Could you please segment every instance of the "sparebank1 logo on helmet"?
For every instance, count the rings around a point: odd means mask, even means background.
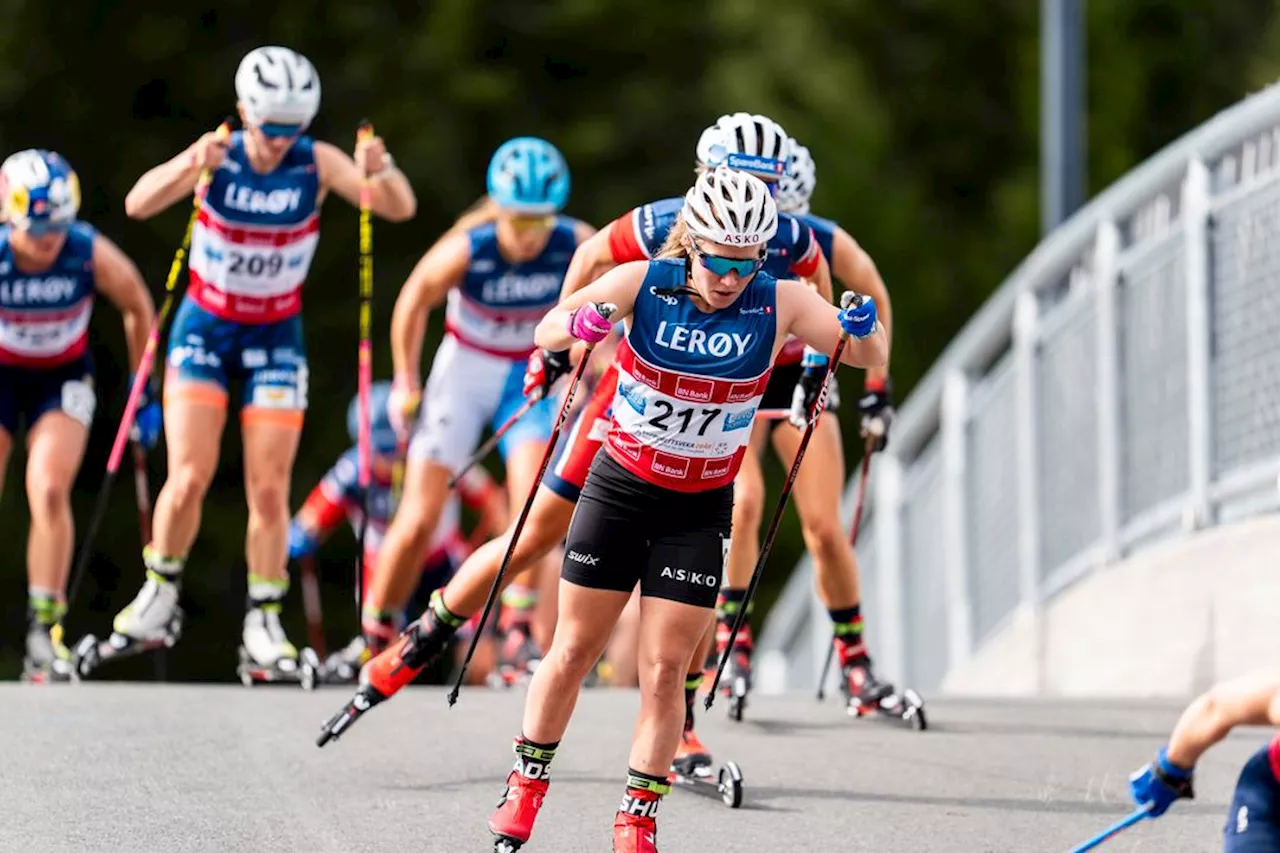
[[[734,169],[747,172],[765,178],[771,177],[776,178],[781,177],[785,171],[785,161],[761,156],[736,153],[729,153],[724,161],[724,165]]]

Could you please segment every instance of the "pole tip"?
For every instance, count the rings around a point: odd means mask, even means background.
[[[456,687],[448,694],[448,704],[451,708],[455,705],[459,694]]]
[[[714,695],[709,693],[706,697],[704,701],[704,710],[709,711],[713,705],[714,699]]]

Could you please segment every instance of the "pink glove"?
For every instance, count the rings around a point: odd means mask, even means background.
[[[615,309],[612,305],[601,303],[586,303],[570,314],[567,326],[568,332],[576,338],[592,345],[597,344],[607,338],[613,328],[609,318]]]

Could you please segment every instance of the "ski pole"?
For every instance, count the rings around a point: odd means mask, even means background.
[[[1147,817],[1151,806],[1141,806],[1124,818],[1102,832],[1072,850],[1071,853],[1084,853],[1097,847],[1104,842]]]
[[[501,439],[517,422],[522,417],[543,399],[540,390],[522,404],[474,453],[448,482],[448,488],[452,490],[467,471],[486,457],[497,445]]]
[[[472,635],[468,650],[456,677],[455,683],[448,697],[451,708],[456,702],[469,664],[474,654],[512,558],[521,532],[529,514],[538,489],[548,467],[564,425],[576,391],[594,346],[588,343],[586,350],[573,374],[551,435],[547,443],[537,476],[531,487],[527,498],[518,517],[502,562],[493,582],[479,621]],[[600,306],[602,316],[607,320],[617,310],[616,306],[606,303]]]
[[[829,360],[821,392],[811,412],[770,524],[755,567],[719,662],[714,680],[704,702],[704,709],[710,709],[737,636],[745,620],[749,606],[772,548],[780,522],[810,440],[826,404],[828,384],[839,362],[849,339],[849,334],[842,329],[836,347]],[[841,309],[849,307],[855,299],[865,300],[867,298],[846,290],[841,299]]]
[[[372,184],[368,175],[363,173],[359,193],[359,291],[360,295],[358,361],[358,481],[362,496],[362,510],[358,535],[358,549],[355,584],[357,621],[362,615],[364,589],[365,547],[370,510],[371,474],[372,463],[370,399],[372,367],[371,322],[371,306],[373,283],[372,254]],[[366,118],[359,126],[357,133],[358,143],[373,137],[373,125]]]
[[[855,547],[860,528],[864,505],[874,439],[868,439],[864,446],[864,454],[860,467],[859,481],[849,542],[851,548]],[[818,682],[817,699],[822,702],[825,698],[825,680],[833,660],[835,648],[835,637],[828,649],[824,665]]]
[[[141,543],[144,549],[151,539],[151,505],[149,481],[147,470],[147,454],[141,445],[134,443],[132,447],[132,453],[134,465],[134,474],[135,494],[138,512]],[[163,650],[153,658],[156,681],[167,681],[166,655]]]
[[[68,612],[74,600],[85,571],[93,544],[104,516],[108,497],[115,479],[143,389],[150,376],[161,332],[171,311],[178,279],[190,247],[194,226],[204,199],[213,178],[212,170],[206,167],[200,175],[193,193],[193,204],[182,241],[174,256],[165,285],[165,298],[152,326],[128,395],[124,412],[108,459],[104,481],[100,487],[93,514],[71,576],[67,599]],[[230,136],[232,119],[228,118],[217,128],[217,135],[224,143]],[[61,642],[63,633],[62,620],[50,630],[56,646]]]

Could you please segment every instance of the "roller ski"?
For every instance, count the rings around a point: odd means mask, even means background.
[[[135,599],[114,618],[112,635],[102,641],[92,634],[85,635],[71,651],[72,679],[87,679],[101,664],[165,648],[172,648],[181,637],[184,614],[178,603],[178,585],[148,569],[146,580]]]
[[[378,613],[365,613],[362,623],[362,632],[341,649],[329,655],[323,663],[320,674],[322,682],[328,684],[357,684],[363,667],[376,656],[385,650],[399,633],[391,617]]]
[[[740,808],[743,796],[743,780],[741,771],[733,761],[726,762],[716,771],[710,753],[697,737],[692,728],[686,728],[671,767],[669,784],[692,789],[699,793],[717,796],[730,808]]]
[[[305,648],[300,652],[288,639],[280,622],[280,615],[289,582],[251,577],[249,583],[249,606],[244,618],[241,644],[238,650],[237,675],[244,686],[249,687],[262,683],[298,683],[306,690],[314,690],[321,665],[318,656],[311,648]]]
[[[459,625],[451,625],[437,614],[435,607],[439,599],[438,590],[427,612],[421,619],[415,620],[395,642],[365,664],[359,674],[360,687],[344,707],[325,722],[316,741],[317,747],[323,747],[331,740],[337,740],[345,730],[373,707],[392,696],[415,679],[422,670],[440,655],[463,620],[456,620]]]
[[[837,639],[837,651],[841,658],[842,677],[841,686],[849,716],[859,718],[875,714],[899,720],[908,724],[915,730],[922,731],[928,729],[922,698],[910,687],[899,694],[891,683],[880,681],[874,673],[870,659],[861,643],[847,647]]]

